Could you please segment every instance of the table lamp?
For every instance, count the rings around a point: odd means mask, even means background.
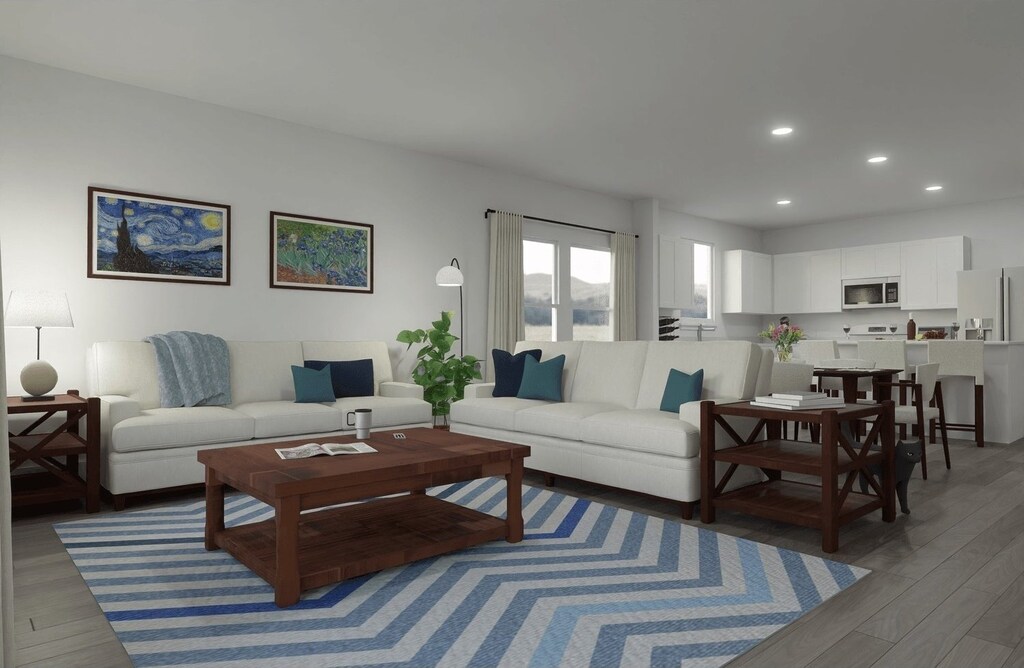
[[[460,309],[459,313],[460,325],[460,335],[459,339],[460,349],[460,357],[464,352],[464,335],[463,312],[463,291],[464,277],[457,258],[452,258],[450,265],[445,265],[437,272],[435,280],[436,285],[446,287],[459,287],[460,295]]]
[[[17,290],[11,293],[4,317],[4,325],[15,327],[35,327],[37,331],[37,359],[26,365],[20,375],[22,387],[31,396],[23,397],[24,401],[37,401],[54,400],[53,395],[46,394],[56,386],[58,375],[53,366],[40,358],[40,335],[42,327],[73,327],[74,325],[66,293],[51,291]]]

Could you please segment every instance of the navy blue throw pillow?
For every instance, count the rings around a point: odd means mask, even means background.
[[[337,398],[349,397],[370,396],[374,395],[374,382],[373,363],[372,359],[361,359],[363,360],[340,361],[306,360],[304,364],[305,368],[320,369],[329,366],[334,395]]]
[[[525,350],[515,355],[500,349],[492,349],[492,355],[495,378],[495,386],[492,393],[493,397],[516,397],[519,391],[523,375],[526,357],[530,356],[539,361],[543,352],[539,349]]]

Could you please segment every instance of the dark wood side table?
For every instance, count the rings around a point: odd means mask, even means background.
[[[894,432],[894,405],[892,401],[868,405],[849,405],[834,409],[783,410],[751,406],[749,402],[719,404],[705,400],[701,405],[701,520],[705,523],[714,523],[717,508],[733,510],[769,519],[821,529],[822,549],[825,553],[837,552],[839,527],[880,508],[884,522],[895,521]],[[821,444],[791,441],[780,438],[783,419],[821,426]],[[758,466],[768,476],[768,481],[725,492],[725,486],[739,465]],[[871,417],[876,418],[863,444],[849,439],[840,430],[840,423],[862,420]],[[728,416],[753,418],[758,422],[745,439],[724,419]],[[717,449],[715,425],[721,426],[735,443],[734,447]],[[783,472],[819,477],[821,485],[782,478]],[[853,491],[854,483],[861,474],[867,477],[870,487],[866,494]],[[716,474],[716,462],[725,462],[730,465],[720,481]],[[881,465],[880,481],[868,468],[874,464]],[[881,451],[869,449],[875,442],[881,442]]]
[[[100,510],[100,398],[81,398],[77,390],[69,390],[67,394],[57,395],[53,401],[26,402],[20,397],[8,397],[8,415],[42,414],[37,420],[17,434],[9,431],[9,448],[12,474],[21,466],[30,462],[42,468],[44,472],[13,475],[12,506],[20,506],[79,498],[84,499],[86,511],[92,513]],[[63,423],[51,431],[35,432],[44,422],[58,413],[64,413],[66,417]],[[84,481],[79,475],[79,455],[85,455],[86,476]],[[80,434],[79,424],[83,418],[87,418],[86,433],[84,437]]]

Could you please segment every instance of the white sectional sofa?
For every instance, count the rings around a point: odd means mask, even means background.
[[[200,449],[352,432],[346,424],[346,413],[357,408],[372,408],[374,429],[431,425],[431,406],[423,400],[422,386],[392,381],[392,366],[385,342],[228,342],[232,399],[231,406],[161,408],[157,380],[156,356],[151,343],[126,341],[95,343],[87,352],[88,395],[101,397],[102,484],[114,497],[115,507],[123,508],[126,494],[201,483],[205,476],[196,454]],[[375,395],[339,399],[333,403],[296,403],[291,366],[302,366],[306,359],[340,361],[372,358]]]
[[[683,404],[677,414],[659,410],[669,371],[674,368],[689,373],[704,369],[703,398],[722,402],[746,399],[765,393],[771,376],[772,354],[751,343],[736,341],[689,342],[524,342],[516,344],[515,352],[537,348],[542,350],[541,362],[564,353],[563,403],[492,396],[493,384],[469,385],[464,400],[453,403],[451,415],[452,431],[531,445],[527,467],[547,474],[567,476],[683,502],[683,517],[691,519],[694,503],[700,499],[700,401]],[[741,467],[732,478],[731,488],[762,480],[760,470]],[[744,437],[753,426],[753,421],[736,420],[734,425]],[[719,426],[718,445],[733,443]]]

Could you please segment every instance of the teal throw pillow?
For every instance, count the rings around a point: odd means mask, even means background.
[[[522,380],[517,394],[517,398],[546,400],[562,402],[561,380],[565,359],[564,354],[546,361],[540,362],[530,355],[526,355]]]
[[[690,375],[676,369],[671,369],[664,390],[660,410],[678,413],[680,404],[701,400],[704,371],[700,369]]]
[[[327,366],[318,370],[291,365],[296,398],[295,403],[304,403],[335,402],[335,397],[331,374],[331,368]]]

